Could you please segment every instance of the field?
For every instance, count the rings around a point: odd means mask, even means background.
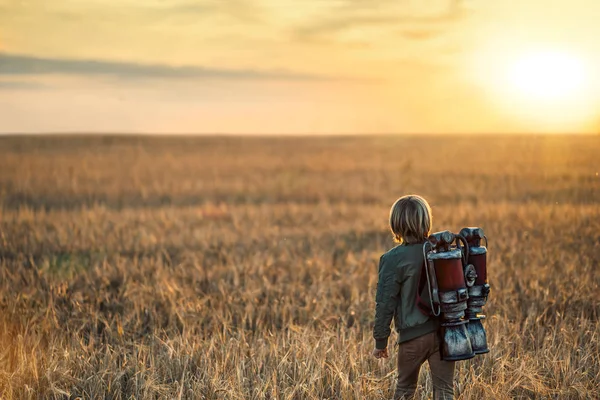
[[[492,290],[485,312],[490,354],[457,364],[456,393],[459,399],[595,399],[600,397],[600,138],[589,136],[487,136],[225,137],[51,136],[45,137],[0,137],[0,399],[72,398],[143,399],[383,399],[392,397],[396,356],[382,362],[369,356],[374,344],[371,335],[379,254],[394,246],[387,225],[388,209],[399,195],[420,193],[432,203],[435,230],[482,226],[489,239],[489,277]],[[431,398],[431,384],[426,367],[421,372],[419,399]]]

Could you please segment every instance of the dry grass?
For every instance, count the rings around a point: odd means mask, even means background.
[[[385,226],[389,207],[398,195],[416,191],[432,201],[435,228],[457,230],[466,225],[482,225],[490,239],[489,275],[493,291],[486,309],[490,354],[460,364],[455,378],[460,399],[554,398],[559,399],[592,399],[600,397],[600,176],[600,141],[594,137],[376,137],[330,138],[144,138],[140,137],[0,138],[0,344],[0,398],[42,398],[333,399],[390,398],[396,358],[380,362],[369,356],[378,255],[393,245]],[[431,395],[431,381],[423,370],[420,399]]]

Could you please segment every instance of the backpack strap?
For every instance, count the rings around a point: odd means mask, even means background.
[[[426,264],[426,260],[424,260],[420,273],[418,288],[416,296],[416,300],[417,306],[421,312],[425,315],[429,317],[433,317],[434,315],[430,303],[423,298],[427,294],[428,288],[426,287],[427,283],[426,270],[425,272]]]

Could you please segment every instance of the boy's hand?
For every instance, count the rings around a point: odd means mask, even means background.
[[[389,357],[388,353],[387,348],[383,349],[379,349],[375,348],[372,353],[373,356],[378,359],[383,358],[387,358]]]

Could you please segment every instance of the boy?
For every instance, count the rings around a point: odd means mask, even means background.
[[[380,260],[376,299],[376,313],[373,334],[376,343],[372,354],[377,358],[388,358],[388,339],[391,333],[390,324],[393,317],[398,335],[399,350],[397,364],[398,376],[394,399],[411,399],[415,392],[421,366],[427,359],[432,375],[434,399],[453,399],[453,386],[454,362],[442,361],[440,353],[440,341],[438,333],[438,320],[423,313],[417,306],[417,298],[420,278],[424,262],[423,245],[431,231],[431,209],[426,200],[417,195],[408,195],[398,199],[391,208],[389,222],[391,230],[398,245],[381,256]]]

